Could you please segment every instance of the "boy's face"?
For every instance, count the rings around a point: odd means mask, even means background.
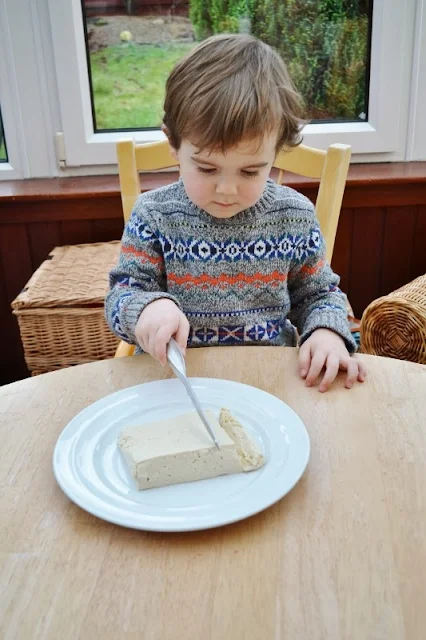
[[[202,152],[188,140],[183,140],[179,150],[172,150],[180,165],[180,173],[188,196],[193,203],[216,218],[229,218],[254,205],[261,197],[275,157],[277,138],[276,134],[264,138],[260,145],[258,140],[243,142],[225,152],[203,150]]]

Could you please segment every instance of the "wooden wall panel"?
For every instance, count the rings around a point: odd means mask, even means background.
[[[25,285],[28,279],[28,274],[31,275],[33,267],[31,257],[27,228],[25,225],[1,225],[0,230],[0,254],[3,267],[3,281],[5,286],[6,294],[9,300],[13,299]]]
[[[92,225],[90,220],[68,220],[60,223],[60,235],[61,245],[69,245],[82,244],[92,242]]]
[[[10,305],[12,301],[25,285],[32,272],[32,267],[27,230],[24,225],[0,225],[0,308],[1,350],[0,385],[28,376],[28,372],[25,364],[17,321],[11,310]]]
[[[60,222],[38,222],[26,225],[29,240],[30,252],[33,270],[36,270],[46,258],[52,249],[61,244],[60,229]]]
[[[18,325],[16,318],[11,312],[10,307],[10,300],[6,293],[5,283],[3,279],[4,275],[3,268],[0,271],[0,325],[2,338],[0,362],[0,385],[6,384],[24,378],[28,376],[28,371],[25,363]]]
[[[115,218],[117,219],[101,220],[92,220],[92,237],[96,238],[96,242],[108,242],[113,240],[120,239],[122,235],[124,226],[124,222],[122,218]]]
[[[411,268],[416,227],[417,208],[413,206],[400,206],[387,209],[384,230],[383,250],[381,263],[382,265],[380,295],[384,295],[400,287],[410,281],[412,272]]]
[[[52,181],[33,181],[18,185],[18,198],[0,183],[0,324],[3,339],[1,359],[0,385],[27,376],[16,318],[11,314],[10,303],[55,245],[115,240],[121,237],[123,225],[120,199],[116,176]],[[362,181],[362,168],[351,168],[353,179],[348,182],[337,234],[332,267],[341,277],[341,288],[347,292],[356,315],[360,317],[366,306],[376,297],[386,294],[405,283],[426,272],[426,163],[423,169],[412,163],[399,169],[408,173],[405,180],[390,184],[385,178],[389,171],[396,173],[397,167],[368,167],[378,180],[384,180],[384,184],[372,184],[370,179]],[[293,185],[315,202],[317,188],[315,184],[296,183]],[[151,176],[150,188],[158,186]]]
[[[351,242],[352,249],[350,270],[351,276],[350,285],[347,290],[356,317],[360,318],[368,300],[371,301],[380,295],[380,276],[382,268],[382,251],[384,227],[386,218],[386,210],[382,208],[357,209],[354,212],[353,232]]]
[[[332,267],[336,273],[340,275],[340,288],[346,292],[350,290],[350,271],[352,248],[352,240],[354,213],[353,209],[345,209],[341,211],[333,254]]]
[[[411,268],[410,281],[422,274],[426,273],[426,205],[419,205],[417,209],[417,216],[414,241]]]

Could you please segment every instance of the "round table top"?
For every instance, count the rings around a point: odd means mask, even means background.
[[[250,519],[218,529],[186,534],[158,534],[125,529],[95,518],[71,503],[56,484],[52,470],[52,453],[59,434],[74,415],[96,400],[119,389],[172,375],[146,355],[87,364],[0,387],[1,559],[0,637],[10,639],[142,638],[146,640],[203,639],[209,640],[354,639],[412,640],[426,637],[426,366],[363,355],[369,373],[367,381],[347,391],[342,375],[327,394],[320,394],[317,388],[306,388],[298,374],[296,349],[259,347],[228,347],[190,350],[186,358],[189,376],[223,378],[243,382],[271,392],[292,407],[306,424],[311,440],[311,458],[306,472],[292,492],[274,506]]]

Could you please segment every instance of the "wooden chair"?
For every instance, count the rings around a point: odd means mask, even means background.
[[[316,203],[316,212],[327,247],[326,254],[327,260],[331,262],[343,195],[350,161],[351,151],[350,145],[333,144],[325,151],[301,145],[290,150],[279,152],[273,166],[279,169],[277,183],[282,184],[285,171],[311,178],[321,179]],[[123,213],[125,222],[129,219],[135,202],[141,191],[141,186],[139,172],[158,170],[178,166],[171,153],[167,141],[137,145],[132,139],[117,142],[117,153]],[[121,357],[133,355],[135,347],[121,341],[114,357]]]

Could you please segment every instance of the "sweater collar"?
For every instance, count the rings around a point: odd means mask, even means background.
[[[231,218],[216,218],[194,204],[187,195],[182,177],[181,177],[178,182],[181,197],[187,207],[194,214],[204,221],[215,224],[233,226],[231,225],[253,222],[263,216],[271,207],[276,197],[276,184],[272,179],[268,179],[261,197],[253,206],[240,212]]]

